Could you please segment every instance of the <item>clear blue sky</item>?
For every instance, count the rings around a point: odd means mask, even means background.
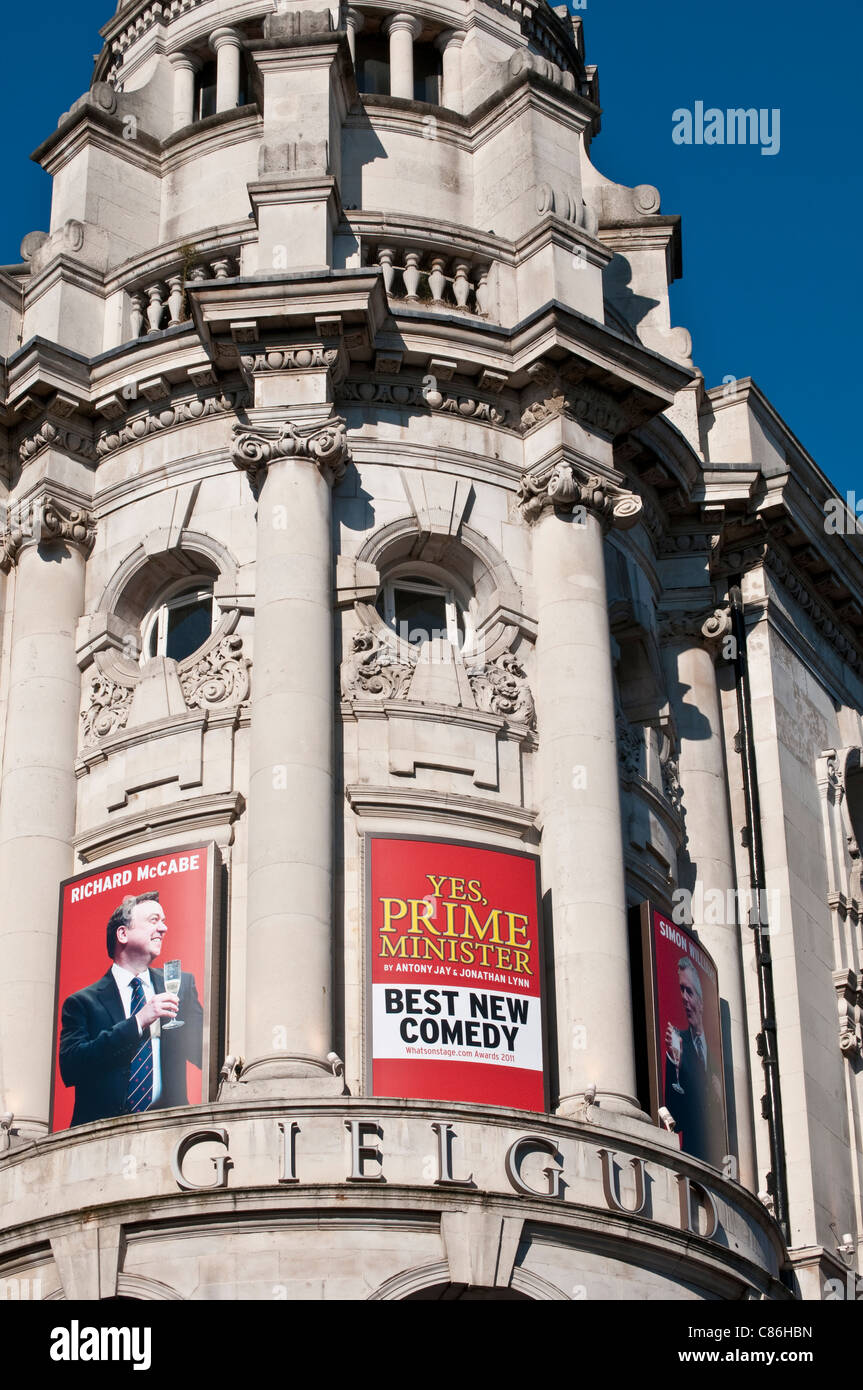
[[[829,0],[817,7],[795,0],[727,0],[719,6],[685,0],[587,0],[584,18],[588,61],[599,66],[604,129],[593,147],[593,159],[605,175],[624,184],[651,183],[661,191],[663,211],[683,215],[684,278],[672,290],[673,322],[691,329],[696,360],[711,386],[727,376],[753,376],[838,489],[862,492],[856,435],[862,353],[851,321],[857,306],[863,177],[859,150],[860,53],[863,49],[863,6],[859,0]],[[4,200],[0,208],[0,262],[18,261],[21,236],[48,225],[50,181],[27,157],[89,82],[100,26],[112,14],[111,0],[45,0],[39,5],[6,7],[3,23],[6,52],[0,109],[5,141]],[[781,110],[781,149],[773,158],[755,148],[674,145],[671,113],[701,100],[708,108],[751,107]]]

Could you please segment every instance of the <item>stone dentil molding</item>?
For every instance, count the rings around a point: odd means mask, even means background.
[[[583,508],[597,517],[604,526],[628,530],[642,518],[643,503],[640,497],[597,475],[590,475],[566,461],[560,461],[524,476],[519,484],[518,501],[526,522],[535,522],[544,510],[551,508],[571,514],[577,508]]]
[[[321,424],[299,425],[290,420],[277,427],[235,425],[231,454],[236,466],[249,473],[255,486],[260,485],[267,468],[271,463],[284,458],[307,458],[317,465],[323,477],[333,486],[345,475],[348,458],[348,447],[345,421],[336,416]]]
[[[27,502],[25,511],[9,521],[0,548],[0,570],[7,572],[16,563],[23,549],[30,545],[66,544],[79,547],[85,556],[89,555],[95,542],[96,527],[93,513],[54,493],[47,492]]]

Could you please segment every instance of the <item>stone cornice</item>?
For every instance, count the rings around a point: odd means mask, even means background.
[[[345,474],[348,458],[348,447],[345,421],[335,416],[324,422],[313,422],[305,425],[289,420],[279,426],[248,426],[239,424],[234,427],[234,440],[231,447],[232,458],[237,467],[249,473],[255,488],[259,487],[269,465],[281,459],[306,459],[316,464],[323,477],[333,486]]]
[[[524,476],[519,486],[518,499],[525,520],[530,523],[536,521],[544,510],[551,509],[570,515],[580,508],[597,518],[605,528],[630,529],[642,518],[643,499],[613,481],[564,460],[549,464]]]
[[[61,544],[78,547],[85,556],[89,555],[95,542],[96,525],[93,513],[84,506],[46,487],[20,504],[7,522],[5,533],[0,544],[0,570],[7,572],[16,564],[23,550],[28,547]]]

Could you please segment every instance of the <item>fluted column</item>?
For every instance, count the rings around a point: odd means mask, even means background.
[[[413,45],[422,30],[422,21],[414,15],[403,13],[398,13],[388,20],[383,27],[383,32],[389,36],[390,50],[390,95],[414,100],[414,64]]]
[[[331,553],[331,486],[345,468],[346,436],[342,420],[289,423],[279,430],[239,429],[233,450],[236,464],[253,473],[258,494],[255,624],[250,743],[246,1062],[241,1081],[272,1094],[302,1094],[304,1085],[321,1086],[333,1038],[333,974],[334,670]]]
[[[94,527],[90,514],[45,493],[32,507],[28,523],[8,530],[0,557],[0,567],[15,570],[7,719],[0,799],[0,892],[4,905],[0,918],[0,1110],[12,1112],[24,1134],[44,1132],[49,1122],[59,883],[74,871],[73,840],[76,818],[76,780],[74,772],[81,688],[75,648],[76,627],[84,608],[85,561],[94,540]]]
[[[348,44],[353,62],[356,64],[356,37],[363,29],[365,25],[365,18],[359,11],[352,9],[348,9],[346,16],[346,28]]]
[[[704,619],[704,614],[688,622],[670,617],[665,624],[663,657],[680,740],[679,778],[683,788],[687,853],[698,881],[686,884],[692,892],[700,884],[704,894],[693,896],[694,912],[705,901],[713,906],[717,889],[726,905],[735,903],[736,878],[729,815],[721,708],[714,659],[719,640],[730,631],[730,615],[720,610]],[[721,997],[728,1005],[729,1023],[725,1061],[731,1151],[738,1164],[740,1182],[758,1188],[751,1117],[749,1051],[740,931],[749,931],[748,925],[737,926],[734,911],[726,912],[721,923],[694,916],[692,924],[716,963]]]
[[[177,53],[169,56],[174,72],[173,111],[173,130],[180,130],[194,121],[195,77],[201,65],[198,59],[183,53]]]
[[[521,492],[525,516],[534,520],[533,567],[538,617],[537,663],[538,801],[541,815],[543,892],[550,893],[558,1066],[559,1113],[577,1114],[584,1091],[594,1083],[601,1107],[643,1117],[636,1096],[635,1063],[611,649],[602,535],[606,526],[630,527],[640,516],[641,500],[596,478],[579,477],[566,462],[524,481]]]
[[[216,30],[210,35],[210,45],[217,56],[217,74],[216,111],[220,112],[236,108],[239,104],[240,88],[240,67],[242,42],[239,34],[231,28],[224,27]]]
[[[461,112],[463,108],[461,64],[461,54],[466,35],[462,30],[451,30],[443,33],[436,39],[436,45],[442,54],[443,80],[442,105],[457,112]]]

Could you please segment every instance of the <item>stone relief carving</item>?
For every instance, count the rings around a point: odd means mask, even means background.
[[[518,501],[526,521],[534,522],[547,507],[571,512],[577,507],[581,507],[597,516],[604,525],[625,529],[631,528],[641,518],[643,505],[641,498],[598,476],[581,475],[568,462],[559,462],[533,473],[525,475],[519,484]]]
[[[82,727],[82,739],[85,746],[94,744],[124,728],[128,718],[134,691],[132,687],[119,684],[103,674],[91,680],[89,690],[90,705],[81,713]]]
[[[242,638],[235,633],[222,639],[220,643],[190,667],[181,671],[180,682],[184,699],[188,708],[216,709],[225,705],[239,705],[247,699],[249,694],[248,659],[242,655]]]
[[[554,416],[566,413],[585,424],[614,436],[621,434],[627,429],[629,423],[626,413],[611,396],[586,382],[576,383],[564,379],[544,362],[536,362],[528,370],[536,385],[546,394],[531,403],[522,411],[521,426],[526,431]]]
[[[342,478],[347,468],[348,448],[345,422],[336,416],[326,422],[303,426],[289,420],[277,427],[270,428],[235,425],[231,456],[238,467],[250,473],[256,485],[261,481],[261,476],[271,462],[283,458],[307,458],[316,463],[324,476],[335,484]]]
[[[338,348],[328,349],[313,347],[261,352],[253,354],[240,354],[244,370],[254,375],[270,371],[291,371],[321,369],[326,368],[331,369],[339,362],[340,352]]]
[[[45,420],[36,432],[23,440],[19,446],[19,458],[22,465],[27,463],[44,449],[51,447],[89,459],[96,459],[96,450],[92,440],[78,430],[56,424],[50,420]]]
[[[380,404],[411,408],[426,408],[434,412],[449,413],[506,427],[512,426],[510,412],[494,402],[486,401],[468,393],[455,390],[441,391],[439,384],[434,389],[402,382],[347,381],[337,388],[336,399],[367,404]]]
[[[93,548],[96,529],[92,513],[65,499],[46,493],[28,503],[13,520],[8,520],[0,550],[0,570],[7,571],[16,563],[22,549],[28,544],[47,545],[55,543],[73,545],[80,548],[86,556]]]
[[[196,397],[176,401],[160,410],[131,419],[120,429],[106,431],[98,437],[95,452],[100,459],[126,445],[136,443],[148,436],[187,422],[198,421],[214,415],[234,413],[247,403],[247,393],[243,391],[235,391],[204,398]]]
[[[525,671],[514,654],[507,652],[482,666],[468,669],[468,679],[478,708],[483,711],[505,716],[509,720],[535,728],[536,722],[535,705]]]
[[[393,646],[371,629],[363,628],[352,638],[353,652],[341,665],[341,690],[344,699],[369,698],[384,700],[406,698],[415,667],[400,660]]]
[[[623,774],[627,779],[643,776],[645,768],[645,750],[643,727],[631,725],[619,705],[616,710],[615,723],[618,747],[618,763]]]

